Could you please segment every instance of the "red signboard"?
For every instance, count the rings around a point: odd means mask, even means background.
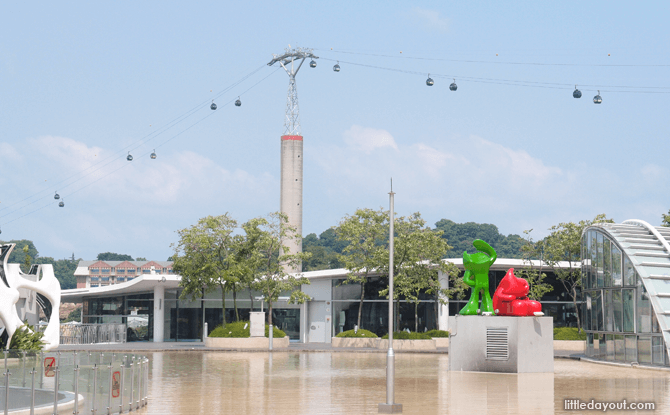
[[[55,358],[53,357],[46,357],[44,360],[44,376],[47,377],[54,377],[55,375]]]
[[[116,398],[120,396],[120,373],[121,372],[117,371],[113,373],[112,378],[112,397]]]

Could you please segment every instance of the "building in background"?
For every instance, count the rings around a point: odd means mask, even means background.
[[[221,290],[213,290],[194,300],[181,299],[180,276],[172,273],[163,273],[162,268],[143,272],[150,263],[143,264],[142,273],[129,280],[126,272],[123,283],[117,274],[116,284],[85,287],[63,291],[63,301],[83,303],[83,322],[92,324],[115,323],[126,324],[133,333],[128,335],[128,340],[163,341],[201,341],[205,322],[210,332],[223,321]],[[301,290],[312,299],[304,304],[287,304],[289,293],[282,293],[278,302],[273,304],[273,323],[286,332],[292,341],[307,343],[330,343],[333,336],[342,331],[353,329],[357,321],[361,292],[361,284],[345,284],[348,272],[345,268],[304,272],[300,274],[310,281],[310,285],[302,285]],[[576,310],[561,284],[546,265],[542,266],[538,260],[528,264],[518,259],[499,258],[489,272],[491,294],[508,269],[531,267],[547,274],[545,281],[551,283],[555,290],[542,298],[543,310],[546,315],[553,316],[555,327],[576,326]],[[435,329],[448,330],[448,316],[456,314],[468,299],[445,299],[446,304],[440,303],[433,294],[423,293],[415,316],[414,303],[401,298],[399,302],[399,330],[408,329],[413,331],[417,324],[419,331]],[[385,334],[388,326],[388,300],[379,294],[380,289],[386,288],[387,277],[373,274],[366,285],[362,313],[361,327],[381,335]],[[250,311],[267,310],[267,305],[260,301],[261,293],[242,290],[237,292],[237,305],[241,320],[248,320]],[[226,295],[226,321],[234,321],[234,304],[231,292]],[[100,262],[92,262],[81,268],[99,268],[97,276],[111,275],[112,261],[106,262],[110,269],[110,274],[102,274]],[[445,260],[453,263],[463,271],[462,258]],[[440,282],[443,287],[448,287],[446,275],[440,275]]]
[[[670,342],[670,228],[653,226],[641,220],[628,220],[621,224],[599,223],[585,229],[582,235],[583,315],[584,327],[587,333],[586,356],[596,359],[650,365],[669,365],[667,346]]]
[[[95,261],[80,261],[74,274],[77,281],[77,288],[103,287],[133,280],[137,276],[150,273],[153,267],[156,273],[163,274],[172,274],[173,261],[103,261],[97,260]]]

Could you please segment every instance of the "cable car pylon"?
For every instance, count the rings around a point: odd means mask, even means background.
[[[272,66],[277,62],[285,70],[289,77],[289,84],[286,107],[284,127],[284,134],[281,138],[281,182],[280,211],[288,216],[288,224],[296,229],[296,235],[302,235],[302,205],[303,183],[303,139],[301,132],[297,91],[295,78],[305,60],[315,61],[318,57],[313,54],[313,49],[297,47],[293,49],[289,46],[283,55],[274,55],[268,66]],[[294,254],[302,252],[302,244],[293,238],[283,241],[289,254]],[[300,266],[290,267],[286,265],[285,272],[300,272]]]

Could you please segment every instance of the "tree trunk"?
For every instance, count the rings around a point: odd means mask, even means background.
[[[254,311],[254,300],[252,292],[251,287],[249,287],[249,294],[251,302],[251,311]]]
[[[437,291],[435,295],[434,311],[435,315],[435,324],[436,324],[435,328],[438,329],[439,327],[439,310],[440,304],[439,299],[439,291]]]
[[[365,290],[364,292],[365,286],[365,282],[361,282],[361,295],[358,313],[357,325],[359,329],[363,328],[361,326],[362,310],[364,302],[364,298]]]
[[[226,326],[226,309],[225,292],[223,288],[223,286],[221,283],[220,288],[221,286],[222,298],[222,320],[223,318],[222,327],[225,328]]]
[[[414,314],[415,320],[415,332],[418,332],[418,302],[419,301],[415,302],[415,316]]]
[[[394,320],[394,332],[397,331],[399,331],[399,306],[399,299],[395,300]]]
[[[577,296],[576,291],[576,287],[573,287],[572,291],[572,295],[573,303],[575,307],[577,321],[578,329],[578,333],[582,332],[581,331],[581,326],[580,311],[582,311],[578,309],[577,304],[576,298]]]
[[[236,286],[237,285],[233,284],[233,295],[234,307],[236,322],[239,322],[239,317],[237,305],[236,300]]]

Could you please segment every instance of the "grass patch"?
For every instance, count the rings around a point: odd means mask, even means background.
[[[433,329],[435,330],[430,330],[424,333],[427,335],[431,337],[432,338],[447,338],[449,337],[449,333],[448,331]]]
[[[215,337],[220,338],[224,337],[229,338],[246,338],[250,337],[250,325],[248,321],[227,323],[225,328],[220,325],[215,328],[209,335],[209,337]],[[285,332],[274,327],[273,330],[273,338],[282,338],[286,336]],[[269,326],[265,323],[265,337],[269,337]]]
[[[363,329],[358,329],[357,333],[354,333],[354,330],[350,330],[342,332],[337,334],[336,337],[345,338],[377,338],[378,336],[374,333],[370,331]]]
[[[554,331],[554,340],[586,340],[586,334],[583,330],[579,334],[577,328],[567,327],[558,327],[553,329]]]
[[[423,339],[428,340],[433,339],[428,335],[426,333],[422,333],[401,331],[402,332],[394,332],[394,340],[421,340]],[[388,339],[388,334],[385,334],[381,339]]]

